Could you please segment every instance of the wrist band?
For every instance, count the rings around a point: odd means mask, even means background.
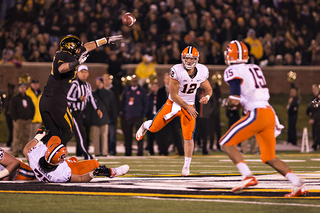
[[[77,61],[71,62],[69,62],[69,69],[71,70],[76,68],[79,64],[78,59]]]
[[[8,170],[6,168],[1,171],[0,172],[0,179],[5,177],[9,175],[10,174]]]
[[[89,172],[89,175],[93,180],[94,176],[94,171],[93,173],[94,169],[93,171]]]
[[[95,40],[96,46],[99,47],[105,44],[107,44],[107,40],[104,36],[103,38]]]
[[[210,100],[210,96],[208,95],[204,96],[208,99],[208,102]]]

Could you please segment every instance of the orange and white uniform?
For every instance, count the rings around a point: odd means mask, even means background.
[[[90,160],[78,161],[74,156],[68,160],[63,161],[62,163],[58,165],[56,169],[48,172],[43,170],[40,166],[39,163],[40,158],[44,157],[47,150],[47,146],[43,144],[40,144],[31,149],[28,155],[30,166],[36,175],[37,179],[42,182],[69,182],[71,178],[71,174],[83,175],[99,167],[99,164],[97,160]]]
[[[36,180],[36,178],[32,170],[29,165],[28,165],[24,163],[19,159],[16,160],[19,160],[20,166],[17,170],[16,170],[9,176],[9,180]],[[0,161],[4,155],[3,152],[4,152],[3,149],[0,148]],[[1,171],[6,168],[6,167],[1,164],[0,165],[0,171]]]
[[[240,79],[240,103],[244,109],[246,116],[239,120],[234,124],[233,124],[224,136],[220,140],[220,145],[236,145],[249,138],[254,135],[256,135],[256,139],[261,151],[261,158],[264,163],[274,158],[275,158],[275,147],[276,143],[275,136],[275,127],[277,118],[272,107],[270,105],[268,101],[270,97],[268,88],[266,86],[265,78],[260,67],[254,64],[238,64],[229,66],[224,72],[224,79],[227,83],[235,79]],[[239,97],[231,97],[230,95],[229,97],[236,99]]]
[[[192,140],[193,134],[195,127],[195,119],[191,119],[191,117],[186,110],[182,108],[172,100],[171,95],[169,94],[167,102],[165,103],[155,116],[150,125],[148,130],[151,132],[157,132],[160,130],[175,117],[179,116],[181,123],[183,138],[187,140]],[[197,63],[195,67],[195,74],[193,78],[190,78],[187,71],[182,64],[178,64],[173,66],[170,71],[170,78],[179,82],[179,90],[178,94],[188,105],[192,106],[194,105],[196,92],[200,85],[202,83],[208,78],[209,74],[208,68],[201,64]]]

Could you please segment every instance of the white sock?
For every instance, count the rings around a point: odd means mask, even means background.
[[[144,128],[149,130],[149,128],[153,120],[147,120],[149,121],[145,121],[143,124],[143,126]]]
[[[190,157],[185,157],[185,162],[183,167],[188,167],[189,169],[190,165],[192,158]]]
[[[284,176],[295,186],[301,186],[303,184],[299,178],[291,171],[289,172]]]
[[[247,165],[244,161],[241,162],[236,165],[236,166],[244,178],[245,177],[251,177],[253,176],[251,171]]]

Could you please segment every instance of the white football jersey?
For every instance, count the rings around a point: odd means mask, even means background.
[[[203,82],[208,78],[209,74],[208,68],[204,65],[198,63],[195,68],[196,68],[197,73],[196,74],[193,78],[190,78],[187,72],[187,71],[182,64],[178,64],[173,66],[170,70],[170,76],[172,79],[176,80],[180,83],[178,95],[189,105],[194,105],[196,92],[202,82]],[[173,101],[170,94],[168,98],[172,101]]]
[[[29,165],[32,169],[34,172],[37,179],[42,182],[69,182],[71,178],[71,169],[68,165],[66,161],[58,165],[56,169],[52,171],[48,172],[43,171],[43,170],[44,169],[40,168],[39,161],[45,154],[47,150],[47,149],[46,145],[42,144],[38,145],[31,149],[29,153],[28,154],[29,161]]]
[[[241,83],[240,87],[241,91],[240,98],[240,102],[245,111],[250,111],[256,108],[264,108],[270,105],[268,101],[270,97],[269,90],[266,86],[266,81],[262,71],[258,65],[252,64],[237,64],[235,65],[231,65],[226,68],[224,72],[224,80],[226,83],[231,80],[236,79],[240,79]]]

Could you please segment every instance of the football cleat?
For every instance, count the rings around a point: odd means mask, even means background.
[[[308,193],[308,189],[306,185],[307,184],[303,184],[300,186],[294,186],[294,187],[291,193],[285,195],[285,197],[297,197],[301,195],[306,195]]]
[[[241,193],[242,193],[244,188],[246,188],[250,186],[254,186],[258,184],[258,180],[254,177],[245,177],[236,187],[232,188],[232,192],[236,194]]]
[[[122,166],[115,168],[111,168],[110,171],[111,169],[111,173],[110,178],[111,178],[124,175],[129,171],[130,167],[127,165],[122,165]]]
[[[144,128],[144,122],[140,127],[136,133],[136,140],[139,141],[143,138],[147,131],[148,130]]]
[[[182,171],[181,176],[189,176],[190,175],[190,171],[189,167],[183,167]]]

